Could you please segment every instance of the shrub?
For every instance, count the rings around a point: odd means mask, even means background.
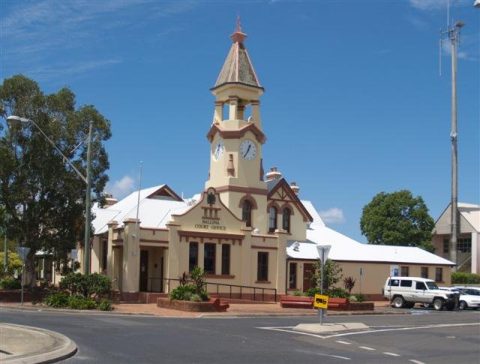
[[[196,295],[195,300],[198,298],[202,301],[207,301],[209,298],[206,289],[205,277],[205,273],[201,267],[195,266],[190,273],[190,279],[192,283],[188,283],[189,281],[188,276],[185,271],[180,278],[180,286],[172,290],[170,294],[170,300],[193,300],[191,296]]]
[[[301,291],[297,290],[293,292],[293,296],[302,296],[303,294]]]
[[[191,301],[196,302],[200,302],[202,301],[202,297],[201,296],[197,294],[193,294],[190,298]]]
[[[348,298],[350,295],[344,289],[340,288],[332,288],[328,290],[324,292],[324,294],[330,297],[341,298]]]
[[[170,294],[170,299],[173,300],[189,300],[191,296],[195,293],[195,286],[194,286],[190,284],[185,284],[187,285],[182,285],[172,290]]]
[[[5,278],[0,280],[0,289],[4,289],[8,290],[15,289],[20,289],[21,287],[21,282],[18,280],[14,278]]]
[[[338,263],[328,259],[327,260],[324,266],[323,275],[324,273],[323,282],[323,286],[324,290],[330,288],[340,281],[342,277],[342,269]],[[311,277],[312,284],[316,287],[320,285],[321,280],[321,266],[318,260],[315,265],[315,270]]]
[[[451,277],[452,283],[453,284],[480,284],[480,274],[469,273],[463,272],[453,272]]]
[[[362,294],[354,294],[356,295],[352,295],[356,298],[357,302],[364,302],[366,299],[364,295]]]
[[[94,274],[87,275],[86,278],[88,290],[88,297],[94,296],[92,297],[99,298],[109,296],[111,292],[111,279],[107,276],[96,273],[92,273]]]
[[[316,293],[317,294],[320,294],[320,289],[318,287],[315,287],[308,289],[306,293],[308,297],[314,297]]]
[[[68,291],[71,295],[81,295],[86,296],[87,292],[86,281],[81,273],[69,273],[62,278],[59,284],[60,289]]]
[[[96,301],[90,298],[86,298],[80,295],[75,295],[68,297],[68,307],[72,309],[77,309],[84,310],[95,309],[97,306]]]
[[[358,300],[356,296],[354,295],[350,295],[348,298],[350,302],[358,302]]]
[[[344,283],[344,287],[345,289],[349,294],[350,295],[353,288],[354,288],[356,281],[354,278],[349,276],[349,277],[344,278],[343,283]]]
[[[205,290],[205,283],[204,279],[205,277],[205,273],[201,267],[195,266],[190,273],[191,278],[195,287],[195,293],[199,295],[203,293]]]
[[[16,252],[12,251],[8,251],[8,262],[7,271],[5,274],[4,259],[4,252],[0,252],[0,277],[4,277],[6,278],[13,275],[15,271],[17,271],[21,270],[23,263],[19,256]]]
[[[110,300],[106,299],[102,299],[99,303],[98,305],[98,309],[102,311],[109,311],[113,310],[112,304]]]
[[[101,274],[95,273],[88,275],[84,275],[80,273],[68,273],[60,282],[60,289],[69,291],[71,295],[79,295],[85,298],[100,298],[109,295],[111,291],[111,281],[109,277]]]
[[[69,305],[69,297],[68,293],[64,292],[54,292],[45,297],[44,302],[46,304],[51,307],[57,308],[61,308],[66,307]]]

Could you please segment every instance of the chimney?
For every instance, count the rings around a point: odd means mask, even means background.
[[[277,169],[277,167],[271,167],[270,171],[266,173],[266,181],[277,180],[281,178],[282,178],[282,174]]]
[[[300,190],[299,186],[297,186],[296,182],[291,182],[290,186],[292,190],[293,190],[296,195],[300,194],[299,193],[299,189]]]
[[[105,198],[105,203],[104,207],[108,207],[113,205],[117,203],[119,201],[112,196],[110,195]]]

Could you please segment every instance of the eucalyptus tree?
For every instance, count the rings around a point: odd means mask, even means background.
[[[391,193],[380,192],[363,208],[360,224],[362,234],[366,236],[370,244],[398,245],[415,246],[425,249],[429,251],[433,251],[433,246],[431,243],[432,233],[434,226],[434,220],[429,214],[428,209],[421,196],[414,197],[410,191],[406,190],[403,190]]]
[[[106,174],[109,164],[104,142],[111,137],[110,122],[92,105],[77,106],[74,93],[65,87],[52,94],[44,94],[36,82],[22,75],[17,75],[3,81],[0,87],[0,205],[5,209],[0,219],[8,218],[7,235],[19,243],[31,248],[26,264],[30,282],[34,285],[34,256],[36,252],[41,251],[52,253],[56,262],[65,259],[67,252],[76,246],[76,242],[81,241],[85,226],[84,219],[86,184],[66,162],[63,156],[49,144],[39,128],[49,137],[71,164],[85,175],[87,146],[85,142],[87,137],[90,120],[93,120],[92,155],[92,192],[94,200],[100,200],[108,178]],[[13,115],[32,120],[40,127],[30,123],[12,123],[6,119]]]

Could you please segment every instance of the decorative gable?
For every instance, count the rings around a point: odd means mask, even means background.
[[[277,205],[281,208],[284,204],[288,203],[292,205],[302,214],[304,221],[313,222],[313,218],[284,178],[281,178],[270,190],[267,196],[268,203]]]

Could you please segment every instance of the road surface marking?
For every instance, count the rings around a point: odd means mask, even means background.
[[[411,359],[409,361],[416,364],[424,364],[426,363],[417,360]]]
[[[325,339],[325,336],[315,334],[296,331],[289,329],[291,327],[282,328],[284,327],[257,327],[257,329],[260,329],[274,331],[285,332],[295,334],[308,336],[315,337],[323,339]]]
[[[383,354],[396,357],[399,357],[400,355],[395,353],[387,352],[383,352]]]
[[[337,355],[333,355],[329,354],[320,353],[312,351],[298,349],[294,351],[302,353],[315,355],[320,356],[330,357],[345,360],[351,360],[351,358]]]
[[[350,345],[352,344],[349,342],[338,340],[336,342],[341,344]]]
[[[370,351],[374,351],[377,349],[365,346],[359,346],[360,349],[362,349]]]
[[[330,338],[346,336],[368,334],[385,332],[396,331],[404,331],[413,330],[443,328],[457,327],[472,326],[480,326],[480,323],[462,323],[458,324],[438,324],[432,325],[418,326],[398,328],[394,328],[375,330],[371,330],[352,332],[335,334],[326,336],[323,338]]]

